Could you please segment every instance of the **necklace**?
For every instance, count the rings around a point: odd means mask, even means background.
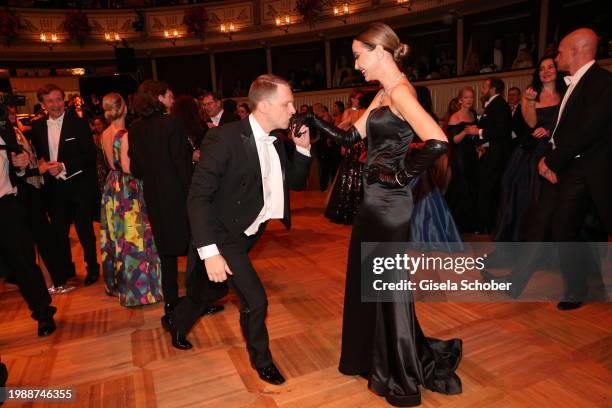
[[[397,84],[400,80],[401,78],[407,76],[403,73],[400,73],[400,74],[392,83],[388,88],[383,88],[381,96],[380,104],[382,104],[382,102],[387,92],[387,91],[391,91]]]

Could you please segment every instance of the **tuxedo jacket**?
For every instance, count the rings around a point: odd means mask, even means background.
[[[133,123],[128,132],[130,167],[132,175],[143,180],[143,193],[155,242],[159,253],[163,255],[180,255],[186,252],[189,241],[189,227],[186,208],[186,201],[191,178],[192,167],[191,160],[192,152],[186,136],[173,115],[163,115],[158,113],[146,118],[139,119]]]
[[[229,123],[241,120],[239,116],[226,110],[224,110],[219,122],[219,126]]]
[[[502,156],[508,153],[508,149],[512,138],[512,111],[507,103],[501,95],[497,95],[486,107],[478,123],[478,127],[483,130],[482,135],[483,139],[490,144],[486,154],[489,155]]]
[[[221,116],[219,121],[218,126],[222,126],[223,125],[241,120],[239,116],[237,114],[224,110]],[[209,129],[208,126],[205,126],[204,137],[207,133]],[[207,123],[212,123],[212,119],[208,119]]]
[[[583,166],[586,182],[598,212],[607,228],[608,233],[612,235],[612,200],[610,191],[612,170],[612,118],[611,114],[612,98],[612,73],[595,64],[589,68],[573,91],[566,103],[553,136],[555,148],[546,155],[545,161],[548,167],[556,173],[562,181],[564,171],[573,166],[579,165]],[[580,159],[576,159],[576,155],[580,155]]]
[[[74,112],[66,111],[63,119],[58,148],[57,161],[64,163],[67,180],[56,179],[48,173],[44,174],[45,185],[52,189],[60,183],[68,183],[75,187],[79,194],[98,196],[96,161],[96,149],[91,130],[86,120],[79,117]],[[50,162],[50,156],[48,138],[48,128],[46,118],[32,122],[32,129],[31,133],[32,143],[39,159],[43,158]],[[80,171],[83,173],[74,174]]]
[[[256,219],[264,204],[261,170],[254,136],[248,117],[240,121],[230,123],[223,126],[210,129],[201,146],[201,156],[194,173],[188,199],[188,211],[194,246],[198,248],[213,244],[221,245],[228,237],[235,239],[240,236]],[[289,229],[291,224],[289,189],[302,190],[309,172],[310,158],[297,152],[289,159],[281,140],[277,139],[274,144],[279,157],[283,176],[284,200],[284,217],[281,222]]]

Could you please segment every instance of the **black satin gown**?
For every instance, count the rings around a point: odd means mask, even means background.
[[[461,122],[447,127],[447,134],[452,146],[450,158],[451,174],[451,179],[445,197],[452,214],[461,232],[473,232],[476,226],[476,201],[478,188],[479,166],[479,160],[474,139],[466,135],[458,144],[454,144],[453,137],[463,131],[466,126],[477,124],[474,122]]]
[[[501,204],[493,239],[498,242],[516,242],[521,240],[520,232],[528,209],[537,202],[541,184],[541,178],[537,170],[538,163],[551,147],[550,142],[550,137],[540,138],[535,138],[529,133],[514,151],[502,179]],[[543,127],[552,133],[554,128],[559,110],[559,105],[536,109],[537,123],[535,128]]]
[[[391,189],[379,184],[364,184],[364,200],[356,217],[350,242],[346,280],[343,322],[342,344],[339,370],[346,375],[369,375],[369,385],[374,392],[385,397],[389,403],[399,406],[414,406],[420,403],[419,385],[431,390],[447,394],[461,393],[461,382],[455,371],[462,356],[462,342],[458,339],[443,341],[425,337],[418,323],[410,291],[401,292],[403,302],[383,303],[361,302],[361,271],[360,258],[361,242],[407,242],[410,238],[410,226],[413,209],[413,198],[410,186]],[[370,112],[367,122],[368,148],[366,168],[375,164],[392,171],[402,165],[414,133],[411,127],[384,105]]]

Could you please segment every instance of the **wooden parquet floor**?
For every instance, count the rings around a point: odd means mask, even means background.
[[[339,354],[345,268],[350,228],[329,223],[322,215],[325,197],[319,192],[306,192],[293,195],[294,228],[288,233],[275,221],[253,251],[252,257],[269,295],[268,325],[274,359],[289,381],[283,386],[271,386],[261,381],[250,367],[238,321],[237,299],[232,295],[226,299],[224,313],[201,319],[190,335],[194,348],[188,351],[175,350],[160,326],[162,305],[126,309],[120,306],[116,299],[104,296],[102,283],[56,297],[58,331],[49,338],[38,338],[26,306],[17,292],[0,285],[0,354],[10,371],[9,386],[74,387],[78,399],[71,404],[55,404],[59,407],[281,407],[372,407],[387,406],[384,400],[369,391],[365,379],[341,375],[337,370]],[[426,334],[440,338],[459,337],[464,341],[464,355],[458,371],[463,383],[463,394],[449,397],[424,390],[422,407],[612,407],[612,304],[589,304],[573,312],[559,312],[552,303],[417,303],[419,320]],[[73,249],[75,259],[83,259],[80,247],[74,238]],[[27,407],[54,406],[31,402]],[[82,263],[78,267],[80,276],[85,275]]]

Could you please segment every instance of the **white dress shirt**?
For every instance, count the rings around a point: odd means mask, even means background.
[[[282,170],[279,156],[273,144],[276,139],[263,130],[252,114],[249,117],[249,122],[252,129],[255,141],[260,165],[262,181],[264,204],[254,222],[243,232],[249,236],[254,235],[258,230],[261,224],[270,219],[282,219],[284,216],[284,191]],[[216,244],[211,244],[197,249],[199,256],[203,260],[219,254],[219,250]],[[309,150],[296,145],[296,151],[310,157]]]
[[[486,109],[491,102],[497,97],[500,95],[498,94],[496,94],[492,96],[484,103],[484,108]],[[484,129],[479,129],[479,131],[478,135],[480,139],[484,139],[483,134]],[[484,143],[480,146],[486,147],[489,147],[489,143],[488,141]]]
[[[17,188],[12,185],[9,176],[9,153],[5,150],[0,150],[0,198],[1,198],[7,195],[12,195],[17,194]],[[6,144],[4,140],[0,135],[0,145]]]
[[[221,109],[218,114],[213,117],[211,117],[211,121],[213,122],[215,126],[218,126],[222,115],[224,111],[225,110]]]
[[[59,118],[53,119],[49,118],[47,120],[49,156],[50,161],[53,162],[57,161],[58,155],[60,138],[63,121],[65,115],[65,111]],[[66,171],[64,166],[63,171],[54,177],[66,180]]]
[[[555,150],[556,147],[554,141],[554,135],[558,125],[564,109],[570,96],[581,79],[588,70],[595,62],[595,60],[591,60],[577,70],[573,76],[569,76],[563,77],[568,87],[561,102],[558,115],[556,124],[551,137],[550,142]]]

